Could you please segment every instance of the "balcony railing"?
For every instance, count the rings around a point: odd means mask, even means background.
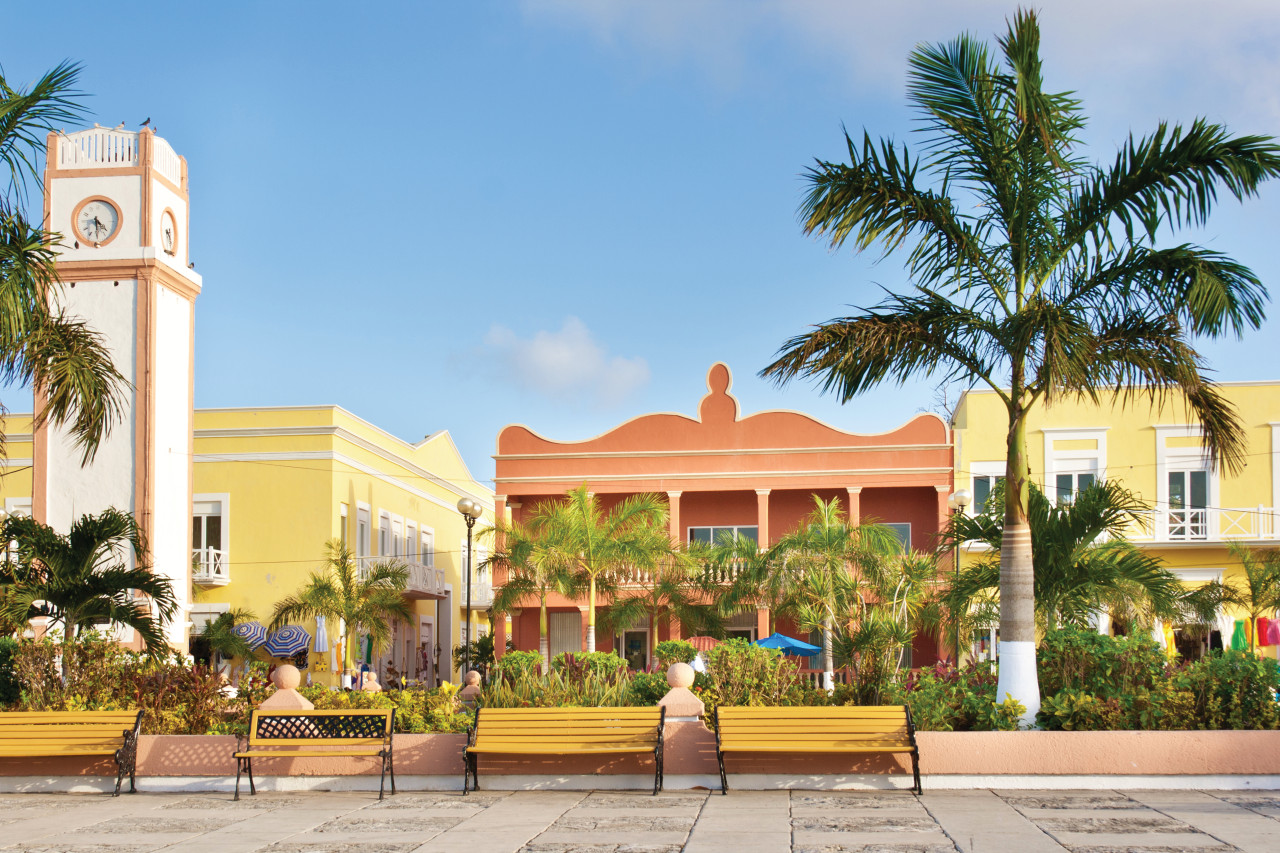
[[[1260,505],[1252,508],[1173,509],[1147,511],[1125,531],[1125,538],[1134,542],[1214,542],[1236,540],[1267,540],[1277,538],[1277,514],[1275,508]]]
[[[446,595],[444,571],[427,565],[398,558],[389,558],[377,556],[366,556],[357,558],[360,579],[365,579],[373,565],[391,559],[396,559],[408,568],[408,579],[405,591],[407,597],[415,599],[443,599]]]
[[[714,583],[726,585],[733,583],[744,570],[746,566],[737,562],[724,565],[713,565],[709,564],[702,567],[703,577]],[[627,568],[618,573],[618,583],[623,586],[647,586],[652,584],[654,580],[654,573],[649,570],[634,568]]]
[[[229,560],[225,551],[210,548],[192,550],[193,582],[198,585],[207,586],[224,586],[230,583],[229,568]]]
[[[492,605],[494,593],[491,581],[486,578],[473,578],[471,585],[471,607],[476,608],[487,608]],[[463,594],[458,600],[458,605],[465,605],[466,601],[464,589]]]

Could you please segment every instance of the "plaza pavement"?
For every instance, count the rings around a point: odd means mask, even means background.
[[[453,793],[402,793],[380,802],[370,793],[263,793],[234,803],[227,793],[122,795],[0,794],[0,850],[69,853],[144,851],[289,851],[293,853],[399,853],[405,851],[568,853],[777,853],[781,851],[905,853],[956,851],[1174,853],[1178,851],[1275,851],[1280,849],[1280,792],[1140,791],[975,791],[931,791],[918,799],[908,792],[734,791],[727,796],[703,791],[670,792],[653,797],[641,793],[552,791]]]

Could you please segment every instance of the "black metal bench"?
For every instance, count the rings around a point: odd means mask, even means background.
[[[383,799],[386,777],[390,773],[392,794],[396,794],[393,761],[394,709],[350,709],[346,710],[294,710],[290,711],[256,710],[252,712],[248,739],[238,737],[238,748],[234,754],[237,764],[235,799],[239,799],[241,772],[248,774],[251,794],[257,794],[251,765],[254,758],[326,757],[375,757],[381,759],[382,769],[379,798]]]

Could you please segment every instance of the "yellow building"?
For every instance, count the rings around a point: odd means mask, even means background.
[[[1189,586],[1213,580],[1239,581],[1244,571],[1229,551],[1230,542],[1259,549],[1277,547],[1277,510],[1280,506],[1280,383],[1220,383],[1221,391],[1236,409],[1247,433],[1247,464],[1238,475],[1214,469],[1204,450],[1200,429],[1180,397],[1158,406],[1142,395],[1118,402],[1105,395],[1099,403],[1065,401],[1032,409],[1026,434],[1032,480],[1053,500],[1067,497],[1095,480],[1119,480],[1151,507],[1144,517],[1125,534],[1128,539],[1161,559],[1168,568]],[[953,418],[957,487],[971,489],[977,507],[1005,472],[1007,410],[992,391],[972,390],[962,395]],[[1229,644],[1235,614],[1222,614],[1218,626]]]
[[[336,538],[346,543],[362,564],[393,557],[409,566],[408,595],[416,622],[394,625],[392,647],[377,654],[377,667],[385,684],[388,661],[408,677],[429,682],[459,678],[451,652],[461,641],[466,599],[463,582],[467,529],[456,503],[467,496],[485,508],[474,530],[493,525],[493,492],[472,477],[446,430],[413,444],[403,441],[338,407],[319,406],[195,410],[190,578],[194,594],[189,616],[193,636],[218,614],[232,608],[250,610],[266,625],[278,600],[301,589],[312,572],[324,566],[325,543]],[[6,513],[31,513],[32,443],[30,415],[9,415],[4,422],[7,441],[0,492]],[[472,622],[480,635],[486,631],[492,593],[485,570],[478,568],[472,580]],[[316,654],[312,642],[308,670],[319,683],[337,684],[331,654]],[[475,542],[474,559],[478,567],[485,557],[483,543]],[[331,642],[337,639],[336,625],[325,627]],[[315,636],[315,623],[309,620],[301,625]]]

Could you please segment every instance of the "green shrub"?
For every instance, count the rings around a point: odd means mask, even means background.
[[[597,675],[611,675],[628,668],[627,660],[611,652],[598,652],[566,652],[558,654],[553,658],[552,663],[553,671],[565,673],[576,673],[591,672]]]
[[[1015,730],[1026,707],[1008,696],[1001,704],[996,704],[997,675],[990,663],[971,664],[958,671],[952,664],[941,664],[909,675],[905,681],[891,686],[885,695],[890,704],[904,704],[910,707],[914,724],[921,731],[966,731]],[[838,704],[853,704],[854,693],[848,688],[838,689],[834,698]]]
[[[0,637],[0,707],[12,706],[18,703],[20,696],[20,684],[14,669],[13,657],[19,645],[18,640],[8,637]]]
[[[733,639],[719,644],[706,653],[705,679],[695,680],[694,690],[710,709],[717,705],[739,705],[758,706],[799,704],[803,689],[797,666],[789,661],[778,651],[751,644],[741,639]]]
[[[1111,637],[1087,630],[1074,628],[1063,628],[1046,634],[1037,651],[1039,682],[1042,696],[1053,696],[1068,689],[1105,699],[1120,698],[1140,690],[1153,690],[1168,672],[1168,661],[1162,649],[1148,636]]]
[[[1194,705],[1193,717],[1198,729],[1280,729],[1280,709],[1275,696],[1280,687],[1280,667],[1276,660],[1258,657],[1248,652],[1227,650],[1191,664],[1178,672],[1174,679],[1179,688],[1191,693]]]
[[[531,674],[540,674],[543,668],[544,662],[542,655],[535,651],[509,651],[496,663],[497,671],[501,677],[518,677]]]
[[[631,677],[631,695],[628,703],[636,706],[655,705],[666,695],[670,688],[667,682],[665,673],[637,673]]]
[[[657,643],[655,647],[655,658],[661,670],[665,672],[671,665],[678,662],[689,663],[693,661],[697,653],[693,645],[686,640],[668,640]]]
[[[563,669],[540,675],[529,674],[513,679],[498,679],[487,685],[480,696],[479,706],[503,708],[524,707],[608,707],[635,705],[631,688],[631,677],[625,666],[606,673],[597,673],[581,665],[575,666],[566,665]]]

